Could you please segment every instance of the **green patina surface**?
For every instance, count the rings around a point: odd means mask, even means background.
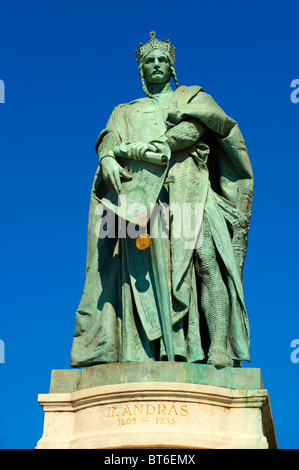
[[[227,367],[219,369],[211,365],[171,362],[158,362],[150,361],[139,363],[126,363],[104,364],[92,366],[83,369],[57,370],[53,370],[51,378],[50,393],[60,393],[71,392],[98,386],[128,383],[145,382],[172,382],[209,385],[233,389],[259,389],[264,388],[262,379],[260,369],[256,368],[233,368]]]
[[[150,32],[151,39],[137,50],[138,69],[145,96],[116,106],[96,141],[96,149],[99,160],[91,192],[87,240],[86,280],[75,318],[75,328],[71,354],[71,367],[78,368],[110,363],[96,379],[106,383],[105,371],[113,371],[118,382],[120,373],[115,363],[177,361],[221,367],[239,367],[242,361],[249,361],[250,331],[243,286],[243,264],[245,259],[253,193],[253,176],[248,152],[237,122],[226,114],[209,94],[199,85],[179,86],[174,64],[175,59],[174,46],[157,39],[155,33]],[[226,387],[250,371],[217,371],[203,367],[182,365],[167,369],[166,376],[202,383],[213,380]],[[141,367],[133,373],[130,365],[125,365],[125,380],[146,380],[148,366]],[[152,240],[147,249],[141,250],[135,238],[146,230]],[[68,374],[66,379],[78,383],[87,379],[94,369],[85,372]],[[166,372],[164,364],[148,372],[159,378],[160,371]],[[172,88],[172,78],[177,88]]]

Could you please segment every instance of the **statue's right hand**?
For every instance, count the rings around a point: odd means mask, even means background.
[[[120,178],[122,177],[127,180],[131,180],[132,176],[112,157],[107,156],[102,160],[101,165],[103,177],[109,188],[114,190],[118,195],[121,190],[121,182]]]
[[[114,147],[113,151],[115,156],[122,158],[127,158],[137,160],[143,160],[144,155],[147,151],[156,152],[156,147],[150,143],[141,142],[140,140],[136,142],[124,142]]]

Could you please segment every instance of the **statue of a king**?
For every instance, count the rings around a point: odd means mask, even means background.
[[[229,117],[200,86],[179,86],[175,69],[175,49],[168,40],[164,42],[157,39],[155,33],[150,32],[151,39],[136,51],[142,86],[146,96],[116,107],[96,142],[99,165],[94,178],[89,211],[86,280],[81,300],[75,318],[75,330],[71,354],[71,366],[76,367],[115,362],[162,360],[206,363],[219,367],[240,366],[242,361],[249,361],[249,325],[244,299],[242,272],[246,251],[253,190],[253,175],[245,143],[236,121]],[[196,243],[190,244],[186,234],[187,212],[191,221],[202,219]],[[142,217],[133,217],[123,210],[125,197],[127,207],[140,203],[146,209]],[[106,231],[108,213],[115,215],[114,229]],[[148,233],[154,216],[157,223],[157,236]],[[170,207],[168,219],[162,211]],[[188,210],[199,206],[202,211]],[[172,90],[171,77],[177,89]],[[131,223],[135,230],[126,230]]]

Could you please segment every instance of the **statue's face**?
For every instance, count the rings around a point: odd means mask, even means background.
[[[162,84],[167,83],[170,79],[171,72],[170,67],[169,61],[166,55],[158,49],[154,49],[145,56],[143,67],[144,77],[148,85],[149,84]]]

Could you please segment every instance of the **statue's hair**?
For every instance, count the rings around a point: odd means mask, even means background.
[[[155,97],[149,92],[147,87],[146,84],[144,77],[143,64],[140,64],[139,67],[138,67],[141,80],[143,90],[148,97],[153,98]]]
[[[143,89],[146,95],[151,98],[155,98],[149,91],[146,85],[146,83],[144,77],[143,65],[143,61],[142,60],[138,67],[139,72]],[[179,86],[178,81],[174,66],[168,57],[169,64],[170,66],[171,76],[174,80],[177,89]]]
[[[176,87],[177,89],[179,86],[179,85],[177,77],[175,70],[174,65],[170,63],[171,76],[173,77]]]

